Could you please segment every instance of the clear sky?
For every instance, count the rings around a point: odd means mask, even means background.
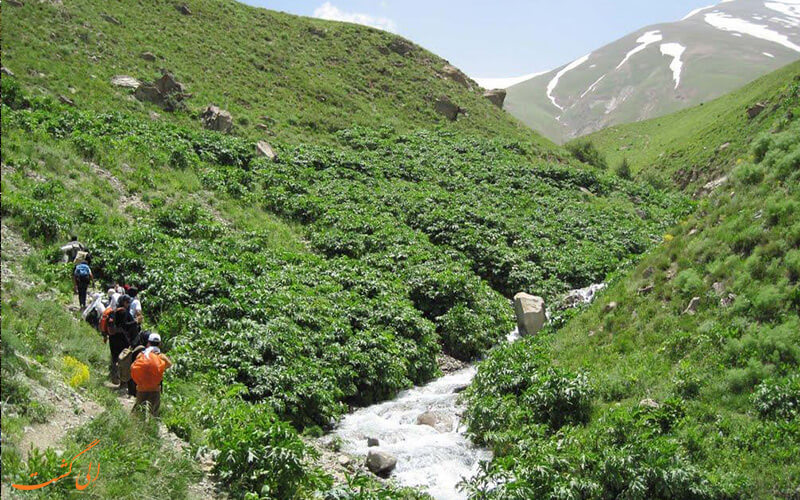
[[[354,20],[391,30],[421,45],[453,63],[473,77],[511,77],[555,68],[579,57],[605,44],[647,25],[678,20],[693,9],[713,4],[716,0],[494,0],[490,1],[464,0],[242,0],[248,4],[301,15]]]

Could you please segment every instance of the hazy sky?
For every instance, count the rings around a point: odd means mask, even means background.
[[[508,77],[552,69],[584,55],[590,51],[644,26],[657,23],[678,20],[693,9],[713,4],[715,0],[497,0],[490,1],[458,0],[242,0],[249,4],[295,14],[356,21],[381,27],[406,37],[445,58],[474,77]]]

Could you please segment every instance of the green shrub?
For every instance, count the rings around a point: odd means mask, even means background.
[[[795,374],[789,377],[766,380],[757,387],[752,397],[753,404],[761,417],[767,419],[776,419],[789,420],[800,418],[800,375]]]
[[[219,405],[213,418],[209,440],[219,453],[213,470],[229,487],[233,494],[242,496],[247,493],[253,492],[265,497],[280,499],[293,498],[312,483],[304,462],[313,455],[312,449],[306,446],[289,424],[280,422],[267,406],[231,401]]]
[[[580,161],[588,164],[602,170],[607,169],[607,163],[605,158],[592,142],[588,141],[579,141],[579,142],[568,144],[567,149],[572,153],[574,157]]]
[[[623,158],[620,164],[615,171],[618,176],[623,179],[630,180],[632,177],[632,173],[627,158]]]
[[[693,269],[686,269],[677,274],[674,284],[684,298],[691,298],[695,296],[700,296],[704,292],[706,287],[704,282],[700,275]]]

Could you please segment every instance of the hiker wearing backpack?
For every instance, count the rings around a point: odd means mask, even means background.
[[[86,296],[87,290],[94,278],[91,270],[88,264],[84,261],[80,261],[74,268],[73,273],[73,280],[75,292],[78,294],[81,309],[86,307]]]
[[[140,354],[147,346],[150,336],[153,332],[145,331],[139,334],[132,345],[126,348],[120,353],[118,365],[119,369],[120,383],[127,383],[127,391],[129,396],[136,396],[136,383],[131,377],[131,366]]]
[[[141,325],[143,320],[143,315],[141,303],[137,297],[139,292],[138,288],[132,286],[128,288],[127,293],[131,298],[130,312],[133,318]]]
[[[75,263],[79,252],[86,252],[87,250],[86,246],[78,241],[76,235],[72,235],[69,242],[65,245],[60,248],[64,255],[63,260],[65,262],[71,263]]]
[[[102,300],[102,294],[98,292],[94,294],[92,303],[87,307],[85,309],[82,314],[83,319],[85,320],[96,329],[99,329],[99,323],[106,308]]]
[[[131,365],[131,377],[137,386],[136,400],[133,411],[145,405],[149,406],[150,415],[157,416],[159,412],[163,377],[165,370],[172,366],[172,362],[160,351],[161,341],[160,335],[155,332],[149,335],[146,347]]]
[[[104,312],[105,323],[101,318],[101,323],[104,327],[104,334],[108,336],[111,359],[110,366],[110,375],[112,383],[121,385],[119,377],[119,368],[118,363],[120,354],[123,350],[131,345],[131,341],[139,334],[139,326],[130,314],[129,310],[131,299],[128,295],[123,295],[119,298],[116,310]]]

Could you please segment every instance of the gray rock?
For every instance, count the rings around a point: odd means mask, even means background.
[[[273,149],[270,144],[265,141],[258,141],[256,145],[256,154],[260,156],[266,157],[268,160],[273,161],[277,160],[277,155]]]
[[[402,56],[404,56],[409,53],[413,50],[413,44],[403,39],[399,38],[394,38],[388,45],[388,49]]]
[[[166,71],[162,76],[162,77],[154,82],[159,91],[165,96],[172,93],[181,93],[185,92],[185,86],[176,80],[172,73]]]
[[[134,95],[139,101],[146,102],[150,102],[155,104],[162,105],[164,97],[155,85],[151,83],[142,83],[136,89]]]
[[[543,327],[546,322],[545,307],[545,303],[543,298],[521,292],[514,295],[514,306],[517,322],[518,329],[520,336],[533,335]]]
[[[642,295],[646,295],[650,293],[654,289],[654,285],[650,284],[649,284],[637,290],[637,294],[641,296]]]
[[[352,461],[350,457],[342,454],[337,457],[337,461],[340,466],[346,466],[350,465],[351,461]]]
[[[108,22],[115,25],[121,25],[122,23],[116,18],[110,15],[106,14],[101,14],[101,17]]]
[[[605,305],[606,306],[602,309],[604,313],[608,313],[613,311],[618,307],[618,303],[616,301],[612,301]]]
[[[747,109],[748,118],[753,119],[758,116],[762,112],[763,112],[766,107],[765,103],[756,103]]]
[[[466,88],[471,90],[472,87],[469,79],[462,71],[455,67],[449,64],[445,64],[440,72],[444,77],[453,81]]]
[[[5,75],[10,76],[15,76],[13,72],[9,69],[3,66],[0,67],[0,72]]]
[[[455,104],[446,96],[441,96],[436,100],[434,108],[436,112],[444,116],[451,121],[455,121],[459,113],[463,111],[459,106]]]
[[[59,101],[70,106],[75,106],[75,103],[69,98],[63,95],[59,95]]]
[[[7,3],[15,7],[20,7],[24,6],[23,2],[22,2],[18,0],[6,0]]]
[[[367,443],[368,447],[376,447],[380,445],[380,443],[378,439],[373,437],[368,437],[367,439]]]
[[[370,450],[366,459],[366,467],[372,472],[377,475],[387,477],[390,473],[396,467],[397,461],[396,457],[387,452],[374,450]]]
[[[186,4],[175,5],[176,10],[182,14],[185,15],[190,15],[193,13],[192,12]]]
[[[439,432],[451,432],[454,428],[455,422],[451,416],[440,413],[429,411],[427,411],[418,416],[416,423],[419,425],[426,425],[433,428]]]
[[[693,297],[690,301],[687,307],[683,312],[683,314],[693,315],[695,314],[700,303],[700,297]]]
[[[723,295],[725,291],[725,287],[723,283],[721,282],[716,282],[712,284],[712,288],[716,295],[721,296]]]
[[[648,398],[640,401],[639,404],[640,407],[646,407],[656,409],[660,408],[661,405],[653,399]]]
[[[501,109],[503,109],[504,101],[507,95],[507,91],[504,89],[491,89],[493,90],[488,90],[483,93],[483,97],[490,101],[492,104]]]
[[[142,53],[141,52],[140,57],[144,60],[149,61],[151,62],[156,60],[156,55],[151,52],[147,51]]]
[[[728,307],[733,304],[737,296],[733,293],[729,293],[727,296],[720,299],[720,306],[723,307]]]
[[[717,179],[711,181],[707,183],[703,186],[703,191],[710,192],[714,190],[722,185],[728,181],[728,176],[724,176]]]
[[[727,142],[723,144],[717,149],[720,151],[722,151],[730,147],[731,143],[729,142]]]
[[[231,132],[233,121],[231,114],[227,111],[213,105],[209,105],[203,112],[201,115],[201,121],[205,129],[215,130],[225,133]]]
[[[111,78],[111,84],[115,86],[120,87],[136,89],[141,85],[141,82],[135,78],[127,75],[116,75]]]
[[[136,89],[134,95],[136,99],[145,102],[150,102],[158,105],[168,111],[172,111],[184,100],[192,96],[189,94],[185,93],[185,86],[181,83],[177,81],[171,73],[165,72],[162,77],[154,82],[141,83]]]

